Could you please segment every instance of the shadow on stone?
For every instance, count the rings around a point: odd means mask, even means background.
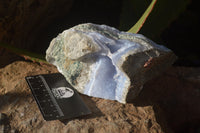
[[[9,51],[7,51],[7,50],[0,47],[0,62],[1,60],[0,64],[0,68],[2,68],[11,63],[12,63],[17,60],[25,60],[23,58]]]
[[[13,93],[9,92],[7,93],[2,95],[1,93],[0,96],[0,111],[5,106],[13,104],[13,105],[22,100],[26,100],[27,98],[31,96],[31,94],[23,92],[19,92]]]
[[[200,128],[197,129],[195,125],[192,124],[196,122],[196,121],[200,121],[200,102],[199,104],[200,96],[200,82],[192,82],[186,78],[190,75],[191,78],[192,74],[190,69],[189,69],[177,68],[171,68],[163,74],[158,77],[153,79],[145,84],[143,89],[139,96],[134,100],[131,102],[136,106],[149,106],[149,105],[153,106],[155,112],[156,118],[158,122],[161,126],[164,132],[170,132],[172,128],[173,132],[182,132],[182,131],[186,132],[191,130],[195,132],[199,131],[200,129]]]

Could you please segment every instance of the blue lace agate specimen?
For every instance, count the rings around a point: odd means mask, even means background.
[[[68,82],[79,92],[90,96],[119,101],[119,102],[124,103],[135,98],[141,90],[145,82],[154,77],[170,66],[175,61],[176,57],[171,50],[163,46],[159,45],[140,34],[134,34],[120,31],[114,28],[104,25],[99,25],[88,23],[79,25],[64,31],[51,41],[50,45],[46,52],[46,58],[48,62],[53,64],[58,67],[59,72],[63,74]]]

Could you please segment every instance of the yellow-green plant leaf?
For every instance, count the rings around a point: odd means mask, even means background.
[[[151,4],[149,6],[141,17],[137,22],[128,32],[135,33],[136,33],[140,30],[147,18],[151,12],[157,0],[152,0]]]
[[[145,23],[139,31],[140,34],[143,34],[149,38],[150,38],[155,41],[161,41],[161,36],[160,36],[165,29],[175,20],[179,18],[182,12],[183,13],[190,2],[190,0],[158,0],[153,8],[153,9]],[[152,1],[148,0],[124,0],[121,14],[120,19],[120,25],[119,29],[125,31],[130,29],[139,19],[142,15],[143,13],[148,7]]]
[[[47,63],[44,56],[42,55],[30,52],[24,49],[20,49],[9,45],[3,44],[5,43],[0,43],[0,47],[7,49],[7,50],[12,52],[25,58],[26,59],[37,62],[42,63]]]

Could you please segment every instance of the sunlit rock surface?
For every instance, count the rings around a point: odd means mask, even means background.
[[[122,103],[124,103],[135,98],[141,90],[146,81],[154,77],[171,65],[175,61],[176,57],[171,50],[163,46],[157,44],[142,35],[123,32],[111,27],[104,25],[98,25],[89,23],[79,25],[64,31],[51,41],[50,45],[46,52],[46,58],[48,62],[54,64],[70,83],[73,86],[81,93],[91,96],[113,100],[116,100]]]

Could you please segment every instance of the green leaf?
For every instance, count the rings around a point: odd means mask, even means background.
[[[20,49],[3,43],[0,43],[0,47],[7,49],[7,50],[12,52],[27,59],[37,62],[42,63],[47,63],[44,56],[42,55],[30,52],[24,49]]]
[[[147,18],[151,12],[157,0],[152,0],[151,4],[149,6],[141,17],[137,22],[128,32],[135,33],[136,33],[140,30]]]
[[[186,8],[190,1],[191,0],[158,0],[153,8],[152,12],[151,13],[145,22],[139,33],[143,34],[148,37],[154,40],[159,40],[161,34],[163,30],[167,28],[170,24],[172,22],[179,17],[179,16]],[[148,0],[124,0],[123,5],[122,12],[120,18],[121,18],[120,23],[120,30],[124,30],[126,31],[135,24],[140,17],[146,9],[150,3],[150,1]]]

